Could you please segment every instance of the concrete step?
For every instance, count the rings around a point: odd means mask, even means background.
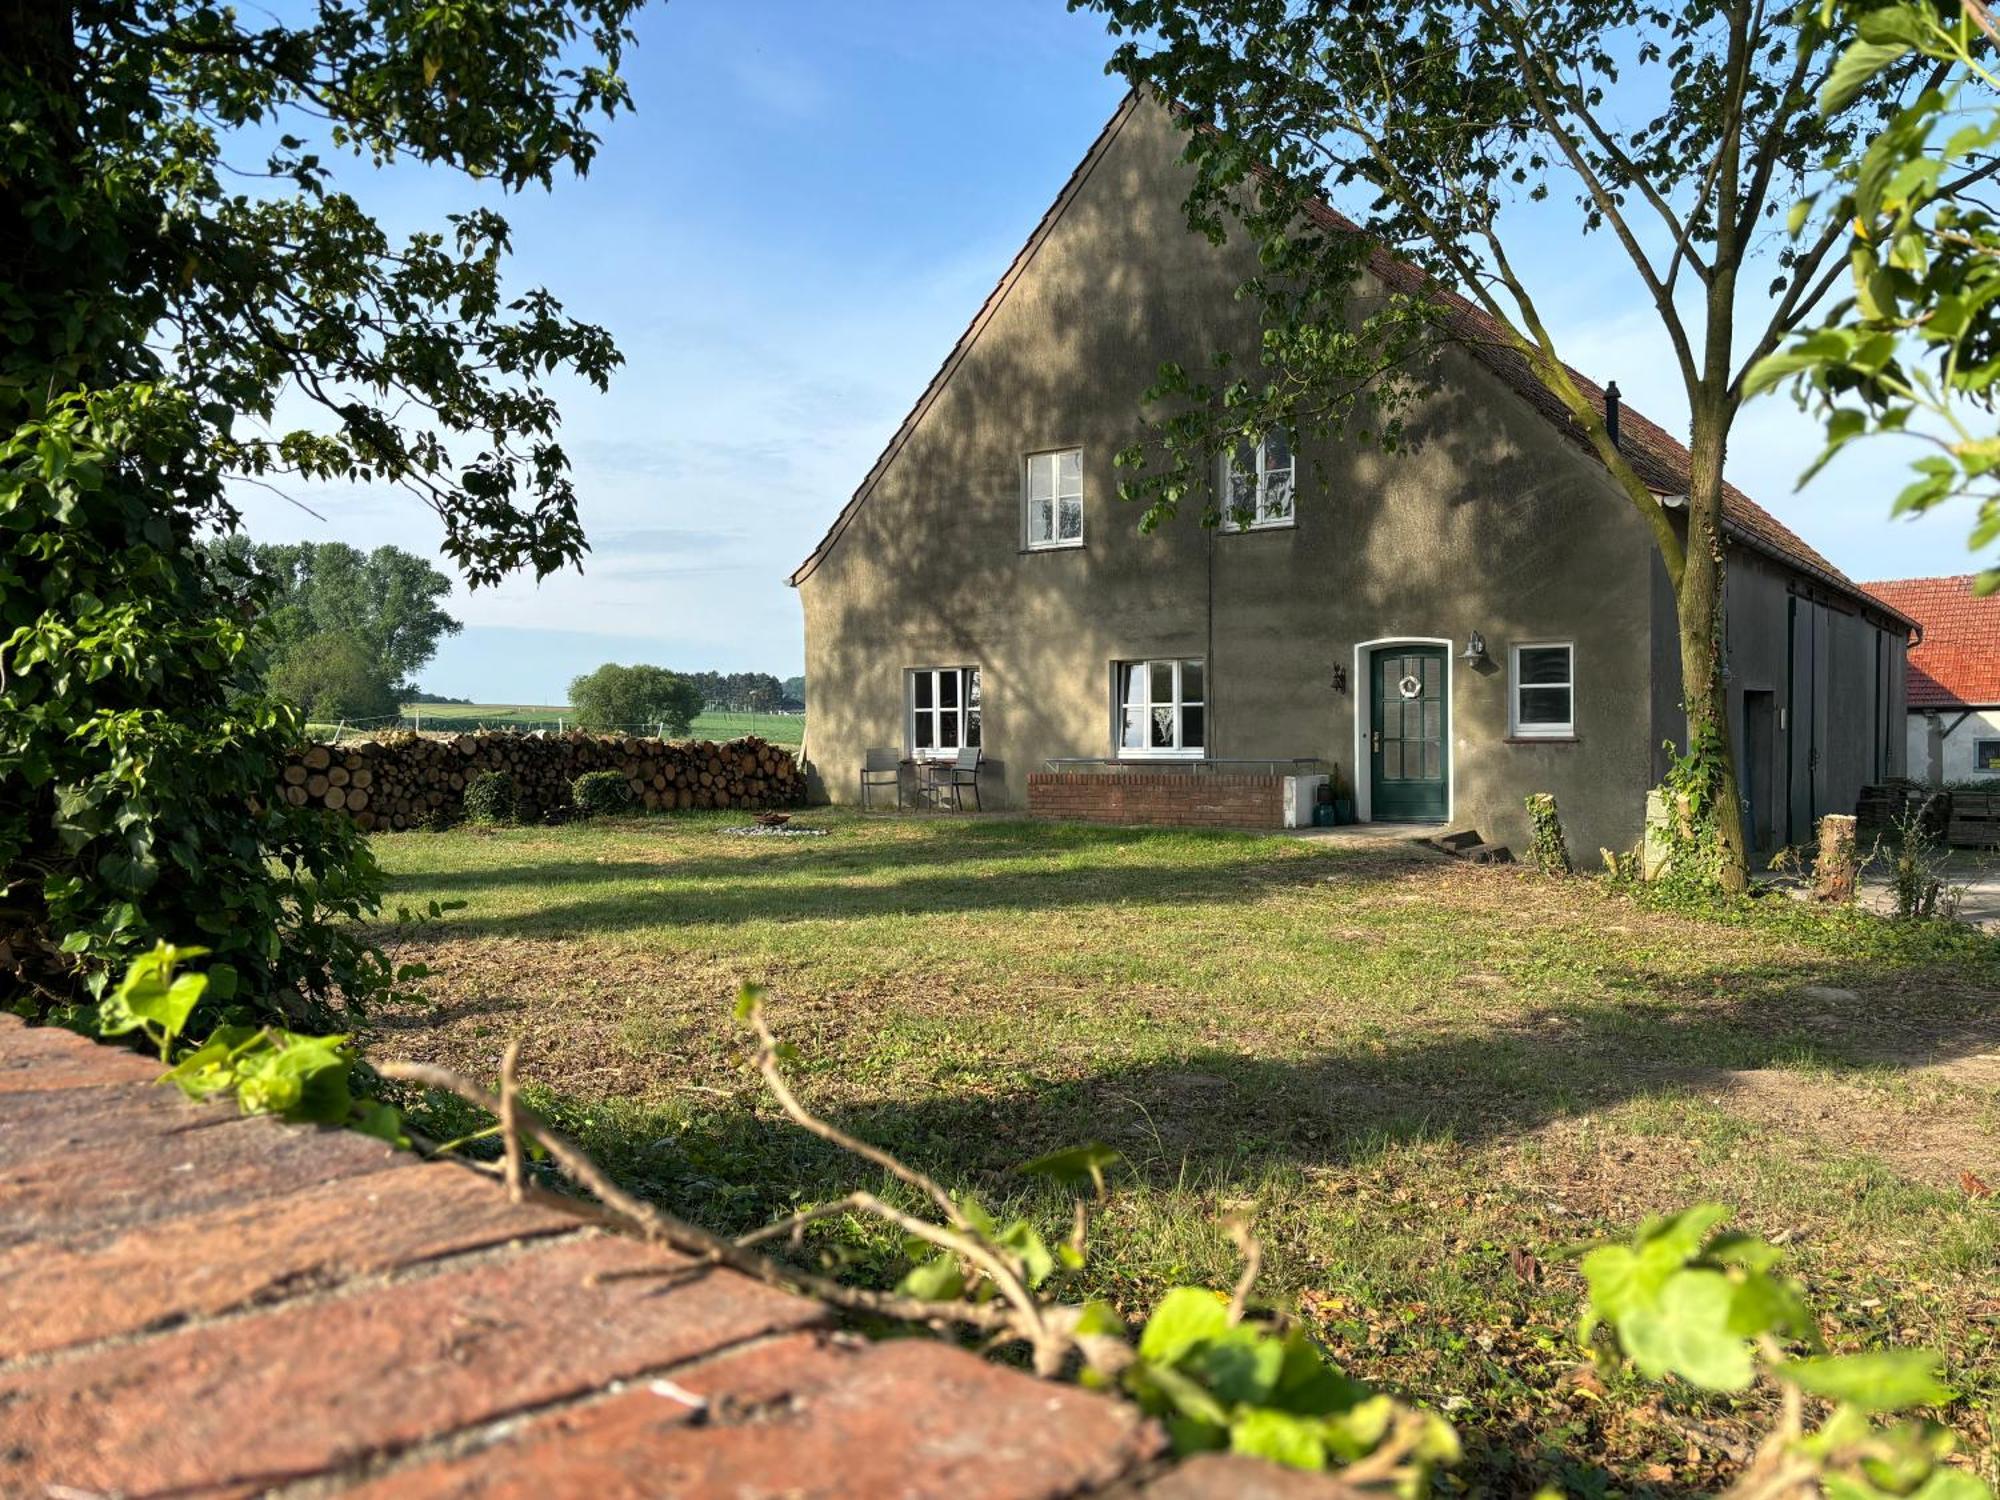
[[[1483,839],[1476,829],[1466,828],[1446,832],[1429,840],[1434,846],[1448,853],[1459,854],[1472,847],[1482,844]]]
[[[1481,843],[1468,847],[1460,852],[1460,857],[1475,863],[1486,864],[1508,864],[1514,862],[1514,858],[1508,846]]]

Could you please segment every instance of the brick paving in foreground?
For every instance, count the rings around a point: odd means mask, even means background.
[[[1331,1480],[1219,1455],[1170,1466],[1161,1429],[1128,1404],[994,1365],[927,1336],[872,1342],[847,1334],[824,1306],[601,1230],[562,1213],[509,1203],[500,1184],[457,1164],[421,1161],[354,1134],[239,1118],[230,1104],[195,1105],[157,1084],[158,1066],[129,1052],[0,1017],[0,1496],[93,1497],[356,1494],[371,1497],[947,1497],[962,1500],[1111,1496],[1167,1500],[1303,1500],[1347,1494]]]

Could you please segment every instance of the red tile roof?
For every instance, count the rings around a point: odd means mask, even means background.
[[[793,587],[801,584],[825,557],[1022,273],[1141,98],[1136,89],[1128,93],[864,479],[817,546],[789,578]],[[1467,298],[1434,286],[1430,294],[1448,307],[1453,334],[1471,354],[1523,398],[1556,429],[1595,460],[1587,435],[1558,397],[1547,389],[1491,317]],[[1744,544],[1783,561],[1860,601],[1874,602],[1858,584],[1732,484],[1724,484],[1723,511],[1724,531]],[[1629,405],[1620,406],[1620,448],[1643,482],[1659,495],[1686,495],[1692,458],[1686,447]],[[1413,290],[1424,282],[1424,273],[1379,247],[1370,256],[1370,271],[1398,290]],[[1361,233],[1359,226],[1319,199],[1307,209],[1323,226],[1342,233]],[[1604,390],[1572,367],[1565,366],[1578,388],[1602,415]]]
[[[1921,624],[1923,640],[1910,651],[1907,701],[1909,708],[2000,706],[2000,593],[1982,598],[1974,597],[1975,574],[1882,581],[1863,585],[1869,594]]]

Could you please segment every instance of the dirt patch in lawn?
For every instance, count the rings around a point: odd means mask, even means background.
[[[1968,1174],[1977,1181],[2000,1182],[2000,1133],[1993,1128],[1990,1107],[1951,1092],[1925,1092],[1914,1099],[1889,1098],[1867,1087],[1781,1069],[1753,1069],[1728,1073],[1721,1103],[1729,1111],[1762,1126],[1797,1138],[1803,1151],[1828,1146],[1873,1156],[1910,1179],[1945,1189],[1959,1188]]]

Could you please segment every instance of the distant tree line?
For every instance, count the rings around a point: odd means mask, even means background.
[[[751,713],[802,710],[804,678],[782,681],[767,673],[674,672],[654,665],[606,663],[593,671],[573,679],[568,697],[581,727],[604,730],[653,727],[670,738],[688,733],[694,718],[704,710]]]
[[[727,712],[774,712],[786,708],[789,703],[802,707],[803,678],[796,679],[801,693],[793,694],[787,691],[788,684],[769,673],[757,672],[720,673],[712,672],[681,673],[697,687],[705,707]]]
[[[271,645],[262,670],[263,689],[296,705],[310,720],[325,722],[377,718],[398,714],[404,701],[418,698],[411,679],[433,657],[441,637],[458,633],[462,626],[441,607],[451,591],[451,580],[421,557],[387,545],[366,553],[343,543],[255,544],[240,532],[202,545],[218,577],[234,581],[244,607],[262,613],[269,623]]]

